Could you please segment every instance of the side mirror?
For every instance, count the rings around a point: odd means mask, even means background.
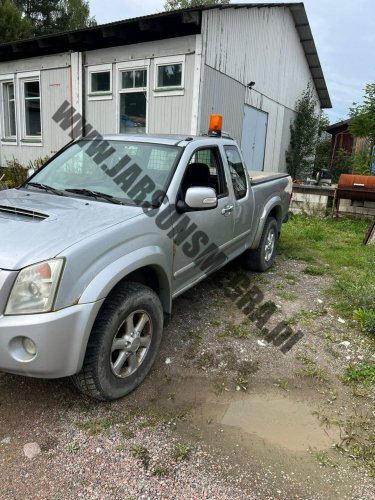
[[[187,209],[196,210],[205,210],[212,209],[216,208],[218,204],[216,192],[213,188],[205,187],[192,187],[187,189],[185,197],[185,204]]]
[[[30,178],[36,171],[37,170],[33,168],[29,168],[31,169],[28,169],[27,174],[27,178]]]

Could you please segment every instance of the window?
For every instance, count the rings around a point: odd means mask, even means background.
[[[14,82],[4,82],[3,85],[3,98],[4,120],[3,124],[4,126],[4,138],[9,139],[16,139],[16,128],[15,91]]]
[[[181,55],[182,56],[175,56],[156,58],[155,61],[155,87],[154,85],[155,96],[164,95],[162,96],[175,95],[184,95],[184,78],[185,56]]]
[[[112,64],[105,64],[103,65],[92,66],[88,68],[88,84],[89,88],[88,99],[91,100],[101,100],[112,99]]]
[[[245,197],[247,192],[247,184],[246,175],[241,158],[239,154],[238,149],[234,146],[226,146],[224,147],[233,185],[235,197],[238,199]]]
[[[227,194],[227,185],[223,168],[218,150],[216,147],[198,149],[191,157],[182,182],[182,194],[184,195],[189,187],[212,187],[216,191],[218,198]]]
[[[174,64],[172,65],[162,65],[158,66],[157,86],[158,88],[173,87],[182,87],[182,64]]]
[[[30,81],[23,81],[24,114],[24,134],[25,138],[41,138],[41,110],[40,87],[39,80],[32,80]]]
[[[147,87],[147,69],[135,69],[137,70],[122,71],[122,89],[142,88]]]
[[[120,133],[146,133],[147,102],[147,68],[130,68],[120,72]]]
[[[105,92],[109,92],[111,88],[110,76],[110,72],[107,71],[103,72],[91,73],[91,93]]]

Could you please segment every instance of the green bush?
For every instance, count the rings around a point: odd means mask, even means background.
[[[0,167],[0,187],[12,188],[16,187],[24,183],[28,177],[27,173],[30,168],[37,170],[50,158],[47,156],[43,158],[39,158],[33,161],[30,161],[28,166],[23,165],[16,159],[6,161],[6,167]]]

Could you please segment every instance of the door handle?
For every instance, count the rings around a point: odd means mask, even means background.
[[[232,206],[234,205],[226,205],[221,211],[222,215],[227,216],[230,214],[234,207]]]

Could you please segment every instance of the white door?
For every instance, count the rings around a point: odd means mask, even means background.
[[[241,143],[241,147],[246,165],[248,170],[255,170],[262,171],[264,168],[264,159],[266,140],[267,128],[268,114],[262,111],[247,105],[245,105],[244,109],[243,126]]]

